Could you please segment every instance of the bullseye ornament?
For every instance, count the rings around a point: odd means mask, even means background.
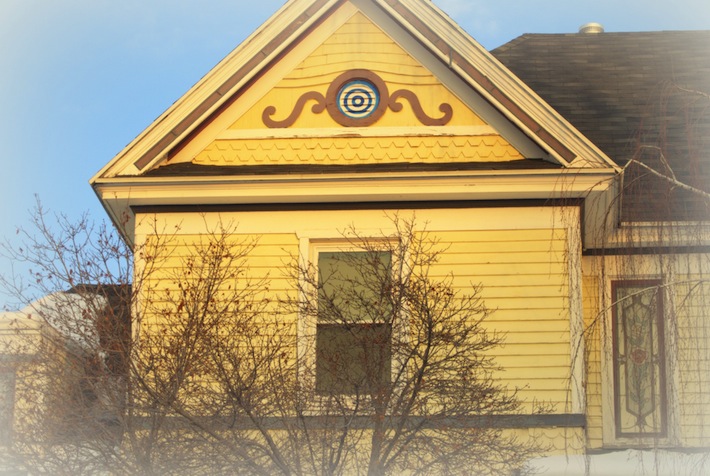
[[[389,92],[386,84],[378,75],[368,70],[356,69],[344,72],[331,83],[325,96],[327,109],[331,117],[342,126],[349,127],[365,127],[376,123],[384,114],[389,106]]]
[[[370,117],[377,109],[380,102],[380,97],[379,92],[371,82],[363,80],[353,80],[343,85],[339,91],[337,97],[337,103],[339,111],[345,116],[355,120]]]

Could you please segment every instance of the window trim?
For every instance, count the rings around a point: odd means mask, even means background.
[[[316,337],[318,321],[317,316],[298,313],[298,338],[297,342],[298,376],[301,388],[308,389],[314,398],[314,409],[318,407],[317,402],[319,398],[328,396],[316,392]],[[341,236],[333,239],[331,234],[326,237],[319,234],[300,237],[300,255],[301,267],[318,273],[318,255],[323,252],[335,252],[366,251],[362,246],[358,246],[357,241]],[[304,302],[310,299],[317,299],[317,290],[302,283],[300,301]],[[388,243],[390,240],[381,236],[382,230],[372,233],[373,239],[369,234],[362,237],[370,243]],[[406,319],[398,319],[399,323],[394,323],[391,331],[393,335],[406,335]],[[397,360],[394,350],[391,350],[390,356],[391,362],[390,369],[392,379],[402,364]],[[392,269],[396,267],[396,260],[401,258],[392,253]],[[353,398],[352,394],[343,394],[339,396],[344,399]],[[366,396],[360,394],[360,398]]]

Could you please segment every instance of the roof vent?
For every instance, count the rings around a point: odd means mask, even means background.
[[[594,22],[590,22],[583,25],[579,28],[579,33],[586,34],[596,34],[604,32],[604,27],[599,23]]]

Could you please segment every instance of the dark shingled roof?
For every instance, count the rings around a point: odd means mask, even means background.
[[[637,159],[663,173],[669,172],[661,157],[660,151],[675,175],[682,182],[705,191],[710,189],[710,31],[664,31],[656,32],[583,34],[526,34],[492,51],[497,58],[617,163],[623,166],[631,159]],[[640,167],[632,164],[625,175],[622,219],[628,221],[710,219],[709,202],[698,194],[683,191],[664,180],[656,178]]]

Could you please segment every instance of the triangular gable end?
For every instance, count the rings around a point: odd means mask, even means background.
[[[529,157],[538,159],[547,155],[477,95],[460,83],[457,88],[469,97],[467,105],[433,74],[352,4],[346,3],[312,34],[315,50],[309,43],[281,60],[284,64],[263,76],[260,81],[174,149],[162,165],[187,164],[224,166],[305,165],[354,165],[412,163],[488,163],[517,162]],[[282,77],[281,73],[305,55],[303,59]],[[486,120],[474,112],[473,108],[482,110]],[[516,141],[517,147],[506,140],[506,135]]]
[[[609,168],[612,163],[582,137],[485,51],[429,2],[418,0],[350,0],[328,1],[296,0],[287,4],[254,35],[221,63],[96,176],[92,182],[108,177],[141,175],[172,158],[181,163],[187,160],[181,150],[213,121],[215,114],[222,113],[246,92],[259,92],[257,85],[268,75],[277,76],[283,71],[283,59],[297,48],[308,49],[313,31],[330,22],[333,34],[357,14],[365,16],[402,46],[448,87],[485,119],[479,123],[468,123],[468,131],[460,129],[461,140],[480,139],[491,132],[486,126],[502,133],[507,140],[495,144],[496,151],[487,151],[482,147],[482,156],[500,160],[501,152],[506,160],[525,157],[547,159],[565,166]],[[424,119],[439,119],[446,116],[446,98],[438,103],[436,95],[430,95],[435,101],[424,99],[428,108],[418,105]],[[224,154],[204,153],[189,147],[198,162],[213,163],[230,159]],[[220,134],[243,142],[242,147],[251,147],[237,131],[239,127],[231,126],[215,133],[214,140]],[[398,102],[414,112],[415,105],[407,104],[412,98],[400,98]],[[293,94],[291,101],[294,114],[300,98]],[[212,140],[204,148],[225,149]],[[500,121],[501,116],[513,124],[513,128]],[[546,117],[548,124],[544,124],[534,115]],[[450,131],[439,131],[439,135],[452,135]],[[286,102],[277,101],[285,110]],[[276,30],[282,34],[269,36]],[[249,53],[256,54],[247,61]],[[227,92],[229,84],[235,85]]]
[[[620,168],[428,0],[291,0],[92,178],[91,183],[104,206],[131,243],[136,207],[250,205],[340,202],[374,203],[530,199],[590,197],[590,190],[605,194]],[[392,71],[391,59],[374,54],[349,66],[334,67],[327,49],[335,37],[354,33],[349,28],[396,51],[409,67]],[[356,90],[378,89],[381,101],[360,117],[358,108],[369,103],[359,98],[348,112],[340,99],[354,80]],[[304,75],[306,62],[324,61],[319,75]],[[574,172],[563,185],[559,179],[568,171]]]

